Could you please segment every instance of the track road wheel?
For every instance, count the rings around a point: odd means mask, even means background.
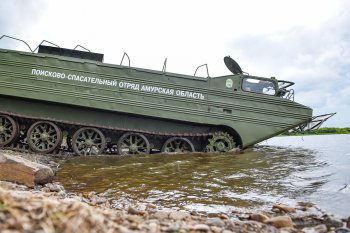
[[[118,141],[117,146],[118,150],[118,154],[123,155],[148,154],[150,153],[150,146],[149,142],[145,136],[139,133],[128,132],[130,133],[125,133]]]
[[[208,139],[209,143],[206,148],[208,152],[227,152],[235,148],[235,143],[233,139],[228,133],[219,131],[220,132],[215,132],[212,137],[213,138]]]
[[[0,145],[1,147],[11,143],[12,142],[18,137],[19,133],[19,128],[18,124],[12,117],[5,115],[0,114]]]
[[[167,153],[185,153],[194,152],[195,150],[193,145],[189,139],[180,137],[171,137],[173,138],[169,138],[164,144],[162,148],[162,152]]]
[[[31,149],[35,152],[41,153],[44,154],[49,153],[53,151],[61,145],[62,139],[62,133],[58,126],[55,124],[51,122],[45,121],[38,121],[31,125],[32,126],[28,129],[27,136],[27,141],[30,148]]]
[[[74,152],[78,155],[96,155],[101,154],[104,150],[106,146],[106,141],[105,137],[101,131],[95,128],[89,128],[85,127],[87,128],[82,128],[76,131],[73,136],[72,139],[72,147]]]

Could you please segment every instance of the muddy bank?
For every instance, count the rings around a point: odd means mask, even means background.
[[[38,185],[33,188],[8,182],[0,182],[0,232],[124,232],[208,232],[219,233],[244,232],[350,232],[346,226],[348,219],[340,220],[335,219],[319,210],[310,203],[301,203],[297,206],[291,207],[280,205],[271,206],[271,210],[262,212],[258,211],[223,213],[189,212],[172,209],[164,209],[151,203],[137,203],[133,205],[120,203],[107,197],[110,192],[114,192],[116,190],[108,190],[102,193],[90,192],[81,194],[68,192],[58,183],[51,183],[44,185]],[[57,171],[59,164],[56,158],[26,154],[25,158],[48,165]]]

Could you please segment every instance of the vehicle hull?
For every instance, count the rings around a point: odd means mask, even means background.
[[[312,109],[290,100],[279,97],[253,93],[248,93],[241,90],[241,82],[243,75],[234,75],[212,78],[202,78],[143,69],[101,63],[57,56],[28,53],[0,49],[0,111],[15,116],[21,116],[33,119],[46,119],[69,124],[86,126],[91,125],[103,128],[124,131],[132,131],[163,135],[190,135],[198,134],[207,135],[221,129],[230,133],[238,145],[245,148],[309,121],[312,117]],[[233,81],[232,88],[224,84],[229,78]]]

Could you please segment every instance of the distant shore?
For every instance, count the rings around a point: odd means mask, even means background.
[[[341,128],[329,127],[324,127],[326,128],[321,128],[306,132],[302,133],[291,133],[287,132],[280,135],[278,136],[299,136],[316,135],[324,135],[341,134],[350,134],[350,127]]]

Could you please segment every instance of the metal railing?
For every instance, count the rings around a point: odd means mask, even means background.
[[[43,44],[43,43],[47,43],[59,48],[61,47],[56,44],[46,40],[44,40],[33,50],[27,42],[21,39],[20,39],[6,35],[4,35],[0,37],[0,41],[1,40],[4,38],[8,38],[10,39],[19,41],[25,44],[29,49],[32,53],[34,53],[38,50],[39,46]],[[73,50],[75,50],[79,47],[89,52],[91,52],[90,50],[78,44]],[[130,61],[129,62],[130,64]]]

